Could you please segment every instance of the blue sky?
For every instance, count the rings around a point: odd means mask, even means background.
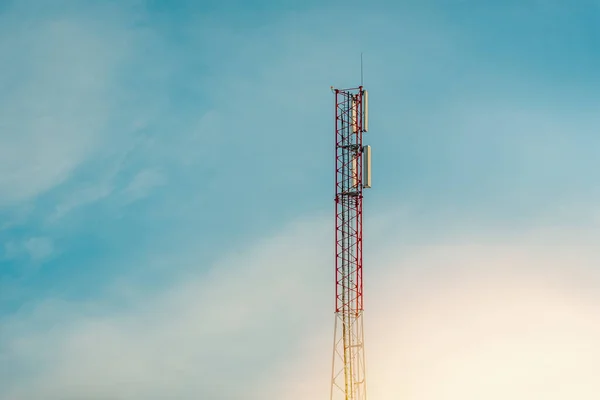
[[[597,281],[593,245],[599,223],[596,163],[600,140],[598,134],[599,5],[595,2],[521,1],[280,2],[268,1],[53,1],[13,0],[0,4],[0,400],[116,396],[114,389],[133,399],[177,391],[180,398],[246,399],[310,387],[327,392],[328,377],[305,365],[330,362],[316,350],[329,346],[332,277],[333,125],[331,85],[345,87],[358,84],[361,51],[365,58],[365,83],[370,92],[370,131],[365,139],[373,148],[374,185],[365,204],[366,262],[372,262],[372,303],[382,308],[373,315],[385,315],[396,287],[387,287],[385,282],[422,282],[424,297],[436,288],[433,275],[451,278],[480,267],[486,251],[523,268],[509,271],[507,281],[525,281],[547,267],[563,278],[579,270],[569,285],[551,281],[562,290]],[[494,279],[471,280],[474,296]],[[264,383],[274,372],[283,374],[278,385]],[[494,262],[486,270],[492,277],[505,266]],[[384,374],[375,378],[375,393],[385,387]],[[299,368],[307,381],[289,381]],[[119,356],[124,367],[106,372]],[[386,325],[374,316],[372,332]],[[237,385],[224,385],[233,374]]]

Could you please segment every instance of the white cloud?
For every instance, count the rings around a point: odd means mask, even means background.
[[[0,56],[4,60],[0,65],[0,178],[0,206],[12,205],[32,198],[64,182],[78,166],[109,143],[113,135],[105,132],[111,110],[118,102],[118,92],[113,91],[119,70],[128,60],[134,36],[119,25],[118,18],[108,18],[102,14],[95,15],[95,19],[71,13],[57,14],[50,13],[46,18],[37,18],[21,7],[4,13],[0,18]],[[97,22],[104,19],[104,25]]]
[[[600,349],[596,339],[600,331],[600,296],[596,293],[600,282],[600,273],[596,267],[599,260],[593,245],[580,245],[581,232],[571,232],[570,238],[558,237],[553,233],[538,232],[498,237],[492,242],[484,235],[473,233],[460,238],[446,238],[446,244],[407,246],[401,240],[384,245],[374,245],[368,255],[371,262],[366,267],[366,341],[369,393],[371,398],[430,400],[533,398],[560,400],[574,398],[593,399],[600,386],[595,376]],[[270,397],[297,400],[328,395],[331,328],[316,325],[314,335],[304,338],[300,348],[271,370]],[[411,225],[395,220],[397,226],[407,230]]]
[[[94,184],[89,184],[84,186],[69,193],[68,197],[63,201],[57,204],[55,211],[51,216],[49,220],[53,222],[61,218],[71,211],[77,208],[97,201],[107,197],[114,191],[109,181],[101,181]]]
[[[50,256],[54,251],[54,246],[52,240],[48,238],[43,238],[37,237],[28,239],[23,245],[25,249],[33,260],[37,261],[42,260]]]
[[[136,284],[126,293],[128,304],[116,310],[107,305],[120,299],[99,299],[93,304],[41,302],[29,313],[26,308],[0,324],[0,399],[6,399],[169,398],[246,399],[271,397],[291,400],[328,395],[333,316],[331,218],[297,224],[215,264],[209,275],[192,274],[161,292],[136,294]],[[387,214],[369,222],[367,265],[367,353],[372,397],[418,400],[482,398],[479,373],[503,365],[502,370],[491,370],[497,378],[514,380],[512,358],[538,372],[545,367],[539,361],[549,354],[565,358],[570,340],[589,344],[590,355],[599,353],[585,332],[596,332],[596,313],[586,311],[598,304],[595,295],[581,301],[582,282],[595,282],[591,267],[596,264],[589,247],[580,249],[554,246],[540,249],[537,236],[491,246],[479,235],[445,239],[441,245],[417,246],[402,245],[411,228],[399,213],[392,218]],[[33,122],[24,123],[21,139],[0,136],[6,153],[29,154],[31,143],[38,143],[30,157],[39,162],[39,172],[16,156],[0,165],[0,193],[9,193],[4,202],[16,202],[43,192],[65,179],[97,144],[96,129],[104,114],[104,97],[87,94],[104,93],[100,83],[118,64],[122,51],[97,51],[120,41],[91,32],[94,45],[87,47],[89,27],[61,28],[41,26],[64,42],[67,49],[75,49],[63,58],[76,60],[87,51],[102,54],[94,80],[73,65],[63,76],[59,65],[49,69],[50,79],[44,81],[54,94],[69,88],[71,72],[77,79],[67,94],[72,103],[58,107],[51,95],[38,99],[33,89],[17,89],[27,116],[30,97],[47,114],[43,129]],[[308,55],[300,65],[290,58],[266,73],[271,84],[262,104],[274,104],[294,117],[305,103],[302,96],[290,97],[282,88],[291,76],[300,76],[313,85],[307,95],[329,86],[332,75],[313,76],[326,62],[326,44],[310,54],[311,45],[303,45]],[[109,178],[105,184],[80,187],[58,209],[59,214],[107,196],[114,189]],[[229,91],[223,89],[221,100],[233,109],[245,110],[233,122],[241,127],[260,126],[266,122],[247,106],[247,96],[233,102]],[[133,179],[127,191],[135,199],[165,180],[161,171],[148,169]],[[212,133],[216,145],[237,144],[239,151],[248,157],[248,144],[258,141],[252,134],[239,138]],[[215,112],[200,123],[202,135],[212,125],[227,133],[227,113]],[[277,134],[279,149],[290,150],[289,137],[281,134],[281,124],[270,119],[270,129]],[[582,368],[578,377],[565,371],[566,382],[593,385]],[[527,322],[534,321],[534,336],[514,337],[514,331]],[[300,150],[312,154],[315,147],[295,148],[292,154],[306,162]],[[259,85],[249,81],[240,87],[254,96]],[[89,118],[70,125],[72,109]],[[584,365],[589,361],[579,349],[570,354]],[[511,398],[513,387],[508,384],[496,392]],[[525,382],[520,382],[519,393],[535,390]],[[89,115],[80,108],[80,101],[97,111]],[[297,37],[291,37],[284,47],[297,48]],[[287,162],[291,153],[275,151],[278,157]],[[184,158],[192,160],[197,149],[190,147]],[[570,331],[553,336],[560,326],[570,327]],[[43,134],[46,126],[53,126],[51,139]],[[214,159],[217,148],[206,146],[200,150],[209,151]],[[310,129],[314,136],[329,141],[317,129]],[[191,258],[202,261],[203,255],[192,252]],[[176,265],[180,260],[166,260],[165,265]],[[549,271],[561,281],[545,278]],[[462,349],[464,353],[451,353],[446,349]],[[285,114],[274,112],[285,122]],[[207,143],[201,136],[196,144]],[[463,386],[448,380],[449,375]],[[320,162],[310,167],[319,170]],[[264,143],[273,144],[265,135]]]
[[[191,273],[162,292],[130,295],[128,305],[114,310],[101,300],[94,304],[41,303],[29,315],[24,311],[3,323],[1,354],[11,369],[0,386],[0,399],[58,399],[95,398],[158,399],[167,396],[178,398],[247,399],[274,397],[290,400],[328,395],[333,321],[331,225],[329,219],[321,217],[292,225],[217,262],[207,274]],[[366,323],[369,388],[372,397],[416,400],[479,399],[488,387],[495,387],[491,398],[519,398],[520,392],[552,400],[565,399],[560,387],[568,387],[582,399],[591,398],[587,390],[598,389],[593,362],[600,354],[596,339],[600,331],[600,298],[592,286],[600,283],[593,246],[573,245],[579,232],[568,240],[539,232],[504,237],[491,245],[482,234],[447,239],[446,244],[407,245],[387,229],[392,222],[403,229],[410,226],[400,212],[391,221],[367,222],[371,244],[366,267]],[[541,382],[555,391],[547,393]],[[539,246],[541,237],[547,246]]]
[[[18,241],[12,240],[6,243],[4,247],[4,254],[7,259],[13,259],[21,256],[25,254],[32,261],[37,262],[45,260],[53,254],[55,250],[52,239],[45,237],[32,237],[22,241]]]
[[[122,193],[127,203],[133,202],[148,196],[153,189],[166,183],[166,175],[160,169],[147,168],[137,173],[123,191]]]
[[[308,222],[298,224],[270,239],[257,243],[255,248],[249,248],[216,264],[208,276],[192,276],[159,295],[137,298],[128,310],[106,310],[99,316],[85,316],[94,313],[95,305],[82,306],[72,305],[46,308],[42,303],[32,317],[16,317],[5,325],[5,332],[11,331],[11,337],[3,337],[5,357],[31,371],[21,376],[16,368],[12,373],[16,376],[1,385],[0,398],[63,399],[96,396],[107,398],[162,398],[167,395],[179,398],[194,398],[201,394],[206,398],[253,398],[247,386],[255,387],[256,378],[261,378],[261,369],[252,366],[270,362],[274,349],[288,351],[287,340],[283,333],[299,322],[298,317],[307,313],[315,298],[323,294],[328,270],[319,255],[327,252],[323,247],[325,230],[321,223]],[[306,241],[308,235],[310,251],[296,245]],[[65,315],[69,316],[64,323],[51,323],[52,319],[63,320]],[[281,334],[275,340],[271,335],[279,330]],[[44,331],[47,323],[52,325],[52,331]],[[47,370],[46,363],[58,364]],[[31,334],[30,328],[39,332]]]

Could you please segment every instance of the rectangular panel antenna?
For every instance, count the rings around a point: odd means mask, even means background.
[[[358,179],[357,160],[356,155],[355,155],[352,160],[352,165],[351,169],[352,179],[353,182],[352,187],[355,188],[358,186]]]
[[[357,133],[358,129],[358,104],[355,98],[353,97],[352,96],[351,107],[351,119],[352,131],[353,133]]]
[[[364,166],[364,170],[363,187],[366,188],[371,188],[371,147],[368,145],[363,147],[364,159],[363,157]]]
[[[363,92],[363,132],[367,132],[368,130],[368,93],[365,89]]]

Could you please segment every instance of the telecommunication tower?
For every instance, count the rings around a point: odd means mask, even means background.
[[[336,249],[335,266],[336,283],[335,288],[335,327],[330,400],[366,400],[366,385],[363,320],[363,189],[371,187],[371,147],[363,145],[363,133],[368,131],[368,94],[361,84],[358,88],[344,89],[331,89],[335,94],[335,135],[336,181],[335,210],[336,218],[335,245]]]

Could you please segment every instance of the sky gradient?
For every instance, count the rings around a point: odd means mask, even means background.
[[[600,256],[595,245],[600,234],[600,197],[596,168],[600,145],[599,88],[600,6],[597,2],[428,0],[424,1],[193,1],[189,0],[56,1],[8,0],[0,3],[0,400],[141,399],[302,399],[328,396],[333,328],[333,97],[328,88],[356,86],[360,78],[360,52],[365,52],[365,83],[370,95],[370,130],[364,138],[373,147],[373,184],[365,201],[365,283],[368,389],[372,398],[417,400],[596,399],[600,354]]]

